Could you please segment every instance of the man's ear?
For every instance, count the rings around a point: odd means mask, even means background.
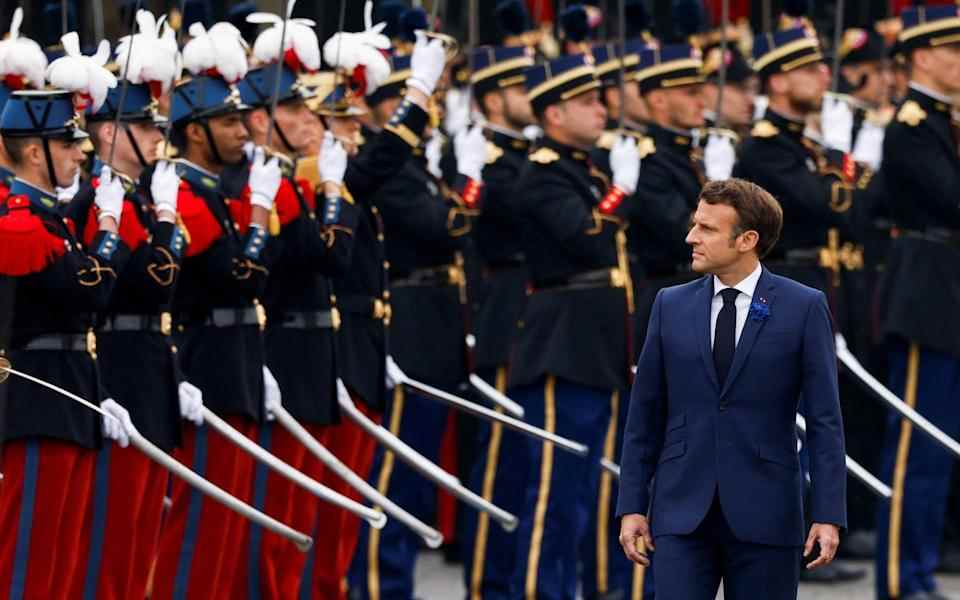
[[[29,165],[35,167],[46,165],[45,155],[40,141],[30,140],[24,147],[22,152],[24,162]]]
[[[786,76],[783,74],[772,74],[768,80],[768,89],[771,94],[784,94],[787,90]]]
[[[561,108],[556,104],[552,104],[547,106],[544,112],[544,117],[545,125],[549,125],[551,127],[560,125],[562,121]]]
[[[753,230],[749,230],[740,235],[739,250],[742,252],[746,252],[756,249],[760,239],[758,231]]]
[[[194,122],[188,124],[185,129],[186,138],[191,145],[196,146],[206,144],[206,138],[202,126],[198,123]]]

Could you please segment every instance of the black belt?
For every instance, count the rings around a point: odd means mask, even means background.
[[[908,229],[898,229],[897,234],[901,236],[929,241],[936,243],[944,244],[955,247],[960,247],[960,232],[950,230],[941,228],[931,228],[923,231]]]
[[[336,302],[337,308],[352,315],[364,316],[376,320],[383,320],[388,323],[393,310],[389,302],[380,298],[368,296],[338,296]]]
[[[289,312],[285,314],[282,320],[278,327],[296,329],[321,329],[338,328],[340,319],[336,309],[330,310],[297,312]]]
[[[121,314],[112,316],[106,319],[100,329],[101,332],[128,332],[133,331],[162,333],[169,336],[170,331],[170,326],[169,315],[165,313],[164,315],[128,314]]]
[[[602,288],[623,288],[626,284],[626,280],[618,268],[609,268],[582,272],[560,279],[554,279],[535,285],[534,291],[547,291],[576,290]]]
[[[459,285],[464,281],[464,273],[462,268],[455,265],[445,265],[437,267],[415,269],[406,276],[398,278],[391,279],[391,287],[429,287]]]
[[[95,338],[88,334],[50,334],[38,336],[30,340],[22,349],[29,351],[47,350],[92,352],[96,349],[90,347],[90,343],[95,343]]]
[[[257,325],[261,326],[265,325],[265,320],[260,307],[247,307],[245,308],[221,308],[213,309],[203,322],[204,325],[215,327],[229,327],[238,326]]]
[[[821,248],[805,248],[789,250],[785,251],[784,261],[787,265],[800,266],[820,266]]]

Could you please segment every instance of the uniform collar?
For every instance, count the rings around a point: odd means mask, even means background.
[[[6,185],[9,189],[12,186],[15,178],[15,174],[10,170],[4,167],[0,166],[0,184]]]
[[[557,152],[561,157],[577,162],[585,164],[589,164],[589,153],[574,147],[565,145],[558,142],[547,136],[544,136],[540,145],[551,149]]]
[[[490,138],[493,143],[502,149],[518,153],[527,154],[531,143],[521,133],[511,131],[505,128],[490,124],[485,127],[490,133]]]
[[[11,186],[9,197],[22,196],[27,198],[31,205],[44,212],[55,215],[58,214],[58,202],[55,194],[37,187],[21,179],[15,178]]]
[[[726,289],[732,287],[744,294],[749,298],[753,298],[757,286],[763,269],[758,261],[756,268],[745,278],[734,286],[728,286],[722,283],[716,275],[713,276],[713,291],[715,296]]]
[[[175,161],[177,174],[183,179],[199,189],[206,189],[212,191],[219,189],[219,177],[216,175],[204,169],[185,159],[180,159]]]
[[[778,113],[771,108],[767,108],[764,116],[764,120],[768,121],[776,127],[781,132],[791,137],[798,139],[803,137],[806,125],[803,121],[798,121],[784,116]]]
[[[951,99],[915,82],[910,82],[906,100],[912,100],[918,103],[922,108],[936,112],[942,113],[949,116],[951,112]]]
[[[647,128],[647,134],[654,139],[657,149],[671,149],[678,152],[685,153],[689,152],[694,146],[694,139],[691,132],[665,127],[654,123],[650,123]]]

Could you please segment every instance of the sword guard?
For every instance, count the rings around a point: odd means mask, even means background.
[[[5,356],[0,355],[0,383],[4,383],[8,379],[9,375],[9,371],[8,370],[11,366],[9,359]]]

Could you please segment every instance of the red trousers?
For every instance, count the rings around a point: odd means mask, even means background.
[[[85,518],[82,535],[81,556],[85,557],[81,578],[75,578],[70,598],[95,598],[99,600],[121,600],[146,597],[149,572],[156,555],[159,539],[163,502],[169,477],[169,472],[134,448],[124,448],[108,443],[97,455],[92,490],[92,499]]]
[[[321,503],[316,521],[313,567],[313,600],[346,600],[346,577],[356,548],[361,523],[358,517],[330,504]],[[376,441],[351,421],[345,419],[338,425],[327,429],[325,446],[353,471],[365,479],[369,476],[376,446]],[[332,472],[327,471],[322,482],[329,487],[357,501],[361,501],[360,495]],[[378,424],[382,416],[357,400],[357,407]],[[305,581],[303,585],[308,585],[310,581]]]
[[[81,558],[81,533],[84,517],[90,501],[96,451],[85,449],[72,443],[49,439],[26,439],[6,443],[3,448],[2,467],[4,478],[0,485],[0,556],[0,600],[47,600],[55,598],[71,598],[70,590],[76,579],[83,579],[83,562]]]
[[[278,535],[247,522],[242,543],[242,557],[234,574],[232,599],[283,600],[296,598],[307,554],[298,550],[294,544]],[[312,533],[319,501],[313,494],[262,464],[255,467],[251,499],[254,506],[274,518],[302,532]],[[309,453],[305,447],[279,424],[267,423],[259,426],[258,443],[281,460],[319,482],[323,473],[323,465]],[[314,426],[305,426],[316,436],[321,429]],[[323,443],[322,436],[317,439]]]
[[[189,487],[181,480],[174,478],[172,482],[172,503],[162,530],[151,600],[232,600],[230,583],[241,557],[241,541],[246,523],[242,517]],[[253,458],[224,437],[205,426],[199,428],[186,424],[182,446],[174,455],[184,464],[216,485],[244,501],[249,502],[254,468]],[[232,416],[225,419],[235,428],[251,439],[255,439],[257,427],[255,422],[243,417]]]

